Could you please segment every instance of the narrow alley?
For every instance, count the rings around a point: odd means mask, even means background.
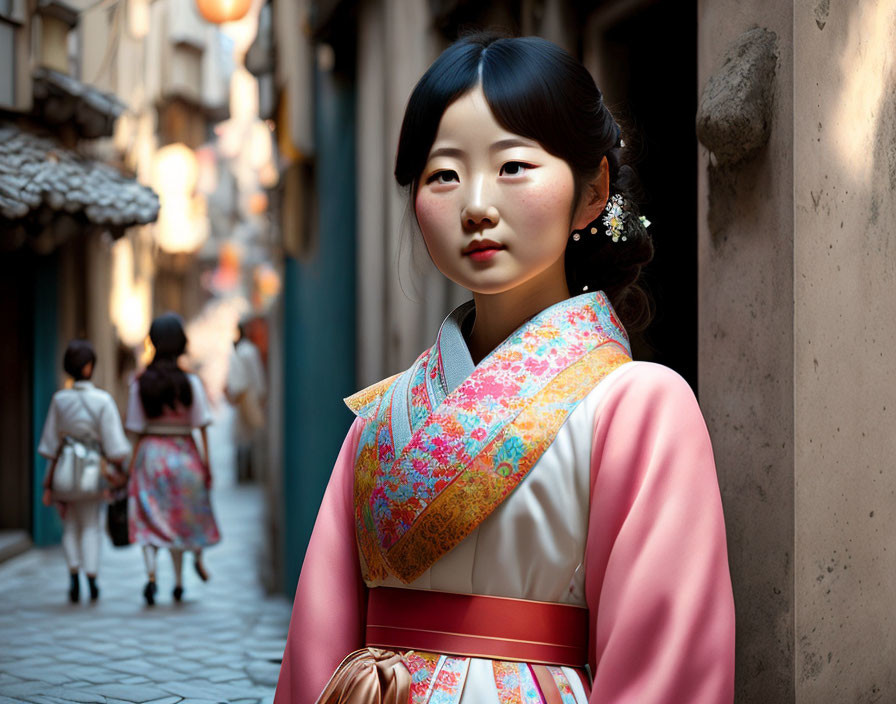
[[[160,556],[159,590],[155,607],[146,607],[142,595],[145,576],[141,553],[137,546],[115,549],[106,538],[101,565],[99,602],[90,604],[83,586],[80,604],[67,602],[67,573],[60,547],[33,549],[0,565],[0,704],[15,702],[54,704],[61,702],[200,704],[207,702],[258,703],[272,701],[289,619],[290,605],[284,597],[267,597],[260,578],[266,558],[263,491],[256,485],[236,485],[230,436],[231,409],[224,403],[209,434],[214,477],[213,500],[222,533],[221,543],[208,551],[205,562],[212,576],[208,583],[202,583],[186,557],[184,602],[177,604],[172,600],[173,576],[167,555]]]

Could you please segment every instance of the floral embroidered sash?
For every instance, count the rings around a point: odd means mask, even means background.
[[[435,346],[422,354],[408,370],[345,399],[352,411],[369,421],[362,430],[355,462],[354,502],[357,538],[366,580],[378,581],[390,574],[409,584],[466,537],[517,487],[551,443],[573,409],[606,374],[631,359],[627,336],[602,291],[570,298],[546,309],[522,325],[474,368],[460,333],[460,320],[473,306],[466,303],[445,320]]]

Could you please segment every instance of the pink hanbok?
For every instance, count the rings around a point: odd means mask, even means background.
[[[460,333],[473,304],[465,304],[445,320],[435,344],[410,369],[347,400],[357,417],[342,447],[321,506],[299,580],[275,704],[314,703],[347,654],[369,645],[380,658],[396,653],[411,704],[729,704],[733,701],[734,611],[721,504],[710,442],[697,402],[685,381],[664,366],[631,361],[626,334],[603,294],[593,292],[558,303],[528,321],[475,367]],[[340,702],[366,701],[357,686]]]
[[[160,417],[147,419],[140,401],[138,381],[131,384],[126,429],[141,434],[135,449],[134,471],[129,482],[128,521],[131,542],[143,545],[188,550],[196,550],[216,544],[220,538],[206,483],[206,471],[192,434],[193,428],[203,428],[210,424],[212,419],[202,384],[195,375],[187,374],[193,392],[193,403],[189,408],[167,409]]]

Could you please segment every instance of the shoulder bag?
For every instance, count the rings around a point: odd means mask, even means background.
[[[75,438],[71,436],[65,436],[59,451],[53,471],[51,487],[55,498],[61,501],[68,501],[99,498],[104,488],[103,475],[103,466],[104,460],[99,442],[94,440]],[[83,398],[76,392],[80,401],[99,428],[98,420]]]

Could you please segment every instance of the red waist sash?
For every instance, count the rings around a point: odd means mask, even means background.
[[[509,598],[383,587],[369,589],[366,632],[366,645],[396,651],[414,650],[464,656],[517,661],[582,668],[586,664],[588,653],[588,608],[573,605],[531,601]]]

